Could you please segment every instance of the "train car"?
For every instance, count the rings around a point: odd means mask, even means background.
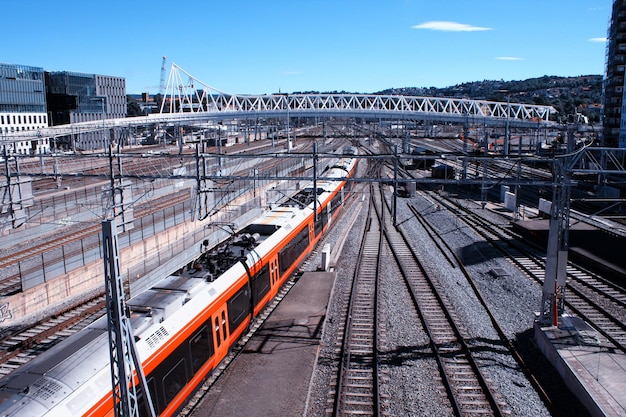
[[[455,176],[455,169],[448,165],[442,164],[432,166],[431,171],[431,177],[438,179],[453,179]]]
[[[406,179],[398,181],[397,186],[397,195],[400,197],[411,198],[415,196],[416,190],[416,184],[415,180]]]
[[[354,146],[347,145],[346,147],[345,145],[342,151],[343,155],[346,155],[353,156],[357,155],[357,148]]]
[[[352,155],[343,155],[317,182],[317,190],[310,184],[285,203],[273,208],[222,243],[203,252],[197,260],[128,301],[137,348],[155,411],[162,416],[174,416],[185,404],[206,377],[210,375],[245,331],[253,318],[274,298],[281,286],[310,252],[331,223],[334,214],[349,195],[358,160]],[[107,321],[103,317],[0,380],[0,416],[112,416],[113,412]]]
[[[415,147],[411,152],[411,163],[406,165],[406,169],[411,170],[419,169],[420,170],[426,170],[431,168],[435,163],[435,152],[429,150],[424,148],[419,147]]]

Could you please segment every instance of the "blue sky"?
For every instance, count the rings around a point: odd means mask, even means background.
[[[64,70],[126,77],[128,93],[158,92],[162,57],[167,55],[168,65],[173,62],[205,84],[226,92],[246,94],[304,91],[343,91],[370,93],[393,87],[445,87],[465,82],[497,79],[518,80],[546,75],[572,76],[604,73],[607,29],[613,0],[220,0],[175,1],[115,0],[100,1],[86,0],[1,0],[3,38],[0,47],[0,62],[36,66],[52,71]]]

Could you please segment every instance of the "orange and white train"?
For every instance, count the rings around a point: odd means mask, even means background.
[[[344,202],[351,189],[358,159],[354,148],[349,147],[318,181],[316,193],[311,184],[283,204],[270,210],[226,241],[202,254],[197,260],[177,273],[162,280],[151,288],[128,301],[136,343],[155,411],[162,416],[176,415],[199,386],[214,370],[245,331],[253,318],[274,298],[281,286],[310,252],[329,226],[336,211]],[[113,410],[107,322],[103,317],[0,380],[0,416],[112,416]],[[317,216],[312,212],[317,207]]]

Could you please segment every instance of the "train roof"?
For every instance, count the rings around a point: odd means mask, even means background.
[[[5,415],[5,411],[17,403],[21,406],[28,405],[28,413],[38,412],[44,414],[79,387],[88,387],[90,392],[96,387],[109,390],[111,385],[110,373],[105,372],[106,378],[99,378],[92,382],[94,375],[109,367],[109,363],[106,316],[81,331],[71,336],[62,343],[55,346],[25,365],[21,371],[10,374],[2,380],[0,395],[0,414]],[[79,407],[82,402],[90,401],[89,395],[76,398],[67,405],[70,411],[72,406]],[[93,354],[98,350],[100,354]]]

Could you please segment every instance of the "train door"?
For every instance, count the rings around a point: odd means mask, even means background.
[[[275,291],[276,286],[279,282],[280,278],[278,264],[278,259],[276,256],[270,260],[269,265],[270,278],[271,286],[274,295]]]
[[[227,354],[229,346],[227,341],[228,339],[228,334],[227,311],[226,305],[222,306],[211,318],[213,329],[214,344],[215,348],[215,352],[217,356],[220,360]]]

